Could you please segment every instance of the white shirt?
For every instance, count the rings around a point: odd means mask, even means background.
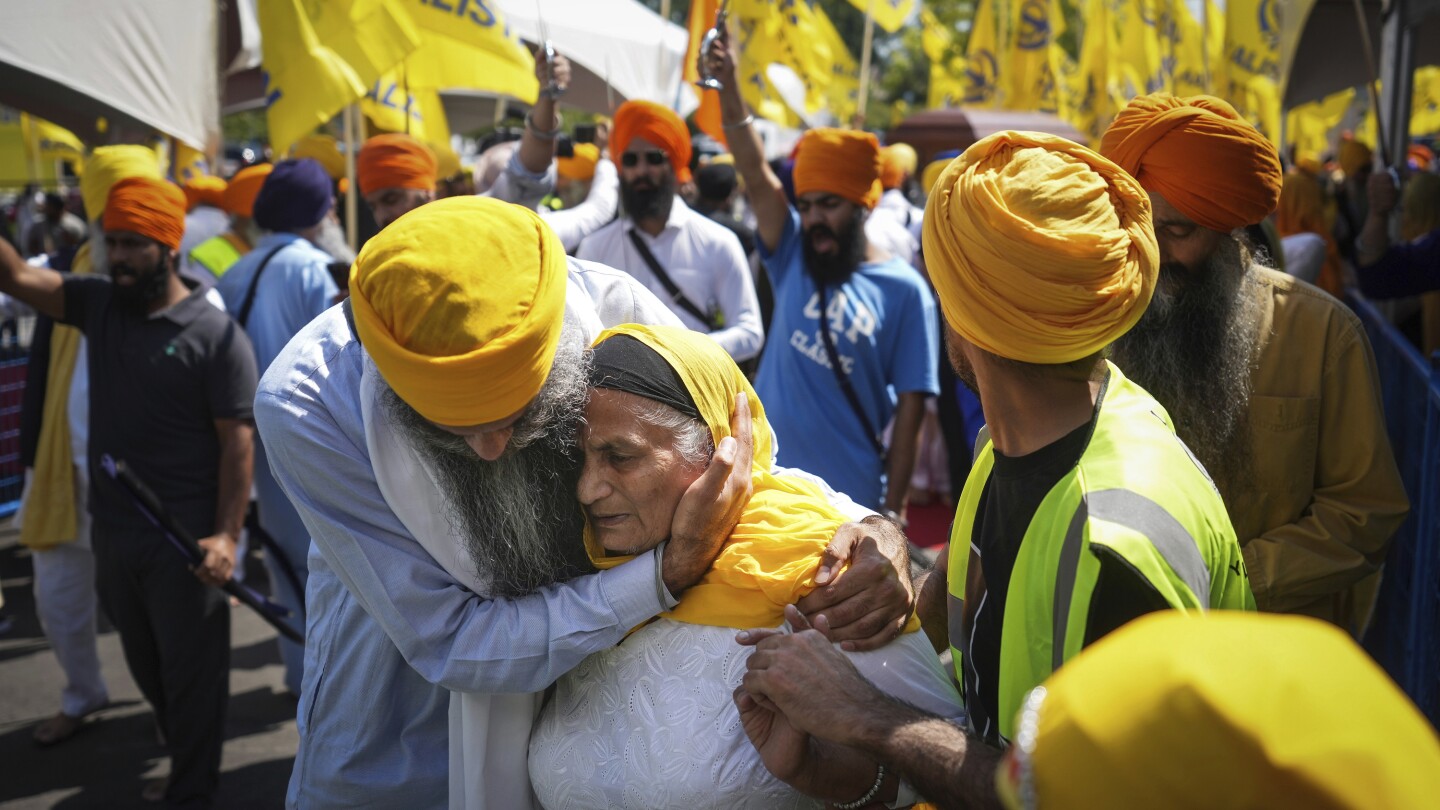
[[[916,259],[921,243],[921,228],[924,210],[913,208],[900,190],[892,189],[883,194],[880,201],[867,219],[865,225],[866,238],[869,243],[913,266],[918,266]]]
[[[597,162],[590,189],[584,201],[572,208],[554,211],[541,207],[537,212],[559,237],[567,252],[574,253],[583,239],[614,219],[619,206],[619,186],[618,173],[613,162],[607,159],[602,159]]]
[[[1302,232],[1281,238],[1281,245],[1286,273],[1308,283],[1314,284],[1318,278],[1327,256],[1327,246],[1323,237],[1313,233]]]
[[[230,227],[230,215],[222,210],[208,205],[200,204],[185,216],[185,228],[181,244],[178,251],[181,256],[187,256],[192,249],[199,244],[228,231]]]
[[[763,347],[764,334],[749,266],[737,236],[725,227],[692,210],[677,195],[664,228],[656,238],[637,228],[629,217],[617,220],[586,237],[579,246],[577,256],[626,271],[667,304],[689,329],[710,334],[737,362],[757,356]],[[629,234],[633,230],[639,236],[684,296],[706,313],[719,311],[725,325],[716,331],[675,302],[632,243]]]

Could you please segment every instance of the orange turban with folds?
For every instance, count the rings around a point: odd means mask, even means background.
[[[942,172],[929,199],[923,226],[923,250],[948,325],[977,347],[1005,358],[1037,364],[1060,364],[1086,357],[1115,341],[1139,320],[1153,293],[1159,262],[1148,197],[1138,183],[1113,163],[1084,147],[1057,136],[1033,132],[1001,132],[977,142]]]
[[[1135,177],[1146,190],[1160,195],[1172,206],[1203,227],[1224,233],[1259,222],[1276,209],[1282,184],[1282,169],[1276,148],[1226,102],[1210,96],[1177,97],[1159,93],[1138,97],[1121,111],[1103,135],[1100,152]]]
[[[882,196],[880,147],[875,135],[865,132],[827,128],[811,129],[803,135],[796,148],[793,178],[796,197],[817,191],[831,193],[867,208],[873,208]]]
[[[203,204],[218,208],[223,208],[223,199],[227,184],[223,179],[208,175],[201,175],[185,182],[183,189],[189,211],[199,204]]]
[[[914,174],[918,166],[918,156],[915,150],[909,145],[902,142],[884,147],[881,151],[882,165],[881,182],[885,189],[897,188],[903,184],[906,178]]]
[[[133,177],[121,180],[112,187],[105,205],[102,223],[106,231],[128,231],[150,238],[172,249],[179,248],[185,229],[185,197],[180,188],[168,181],[156,178]]]
[[[520,412],[542,388],[552,365],[563,321],[568,264],[562,243],[532,210],[487,198],[463,196],[443,199],[406,213],[366,243],[356,260],[349,285],[358,335],[385,380],[404,401],[428,420],[444,426],[465,427],[496,422]]]
[[[222,207],[233,216],[252,218],[254,203],[266,179],[274,168],[273,164],[266,163],[247,167],[239,171],[231,178],[224,194]]]
[[[358,154],[356,169],[361,194],[366,195],[384,188],[402,188],[433,191],[436,185],[438,166],[437,158],[429,147],[411,136],[396,133],[377,135],[367,140]]]
[[[679,184],[689,182],[692,178],[689,166],[692,155],[692,146],[689,130],[679,116],[667,107],[648,101],[631,100],[625,103],[616,111],[610,145],[612,158],[618,166],[622,155],[627,149],[633,138],[640,137],[655,144],[667,154]]]

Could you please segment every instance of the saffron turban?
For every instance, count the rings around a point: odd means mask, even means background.
[[[129,177],[161,178],[156,152],[146,147],[137,145],[114,145],[97,147],[85,162],[80,184],[81,192],[87,218],[93,221],[101,218],[110,190],[119,180]]]
[[[313,134],[302,138],[291,147],[290,158],[295,159],[307,158],[318,161],[332,179],[336,180],[348,176],[345,156],[340,152],[337,139],[332,136]]]
[[[599,148],[593,144],[575,144],[572,158],[561,157],[556,159],[558,175],[568,179],[578,181],[588,181],[592,180],[599,157]]]
[[[308,158],[282,161],[275,165],[264,182],[253,204],[253,219],[263,229],[276,232],[295,232],[309,228],[321,222],[333,206],[334,196],[330,177],[317,161]]]
[[[882,185],[885,189],[896,188],[903,184],[906,178],[914,174],[918,166],[918,156],[915,151],[910,145],[903,143],[897,143],[883,147],[881,151],[882,167],[881,177]]]
[[[784,608],[815,589],[814,575],[826,545],[845,517],[811,481],[773,473],[775,440],[763,406],[747,378],[725,351],[707,335],[681,327],[628,324],[605,330],[595,342],[595,385],[636,394],[686,412],[691,404],[709,428],[715,446],[730,434],[736,394],[746,393],[752,421],[752,495],[719,555],[700,582],[685,591],[678,605],[662,617],[693,624],[744,629],[772,628],[782,623]],[[632,558],[628,556],[608,556],[588,525],[584,534],[587,552],[598,569],[610,568]],[[676,393],[673,380],[655,373],[655,363],[669,364],[684,390]],[[904,631],[917,631],[920,622],[912,616]],[[641,345],[623,347],[626,338]]]
[[[1140,618],[1099,641],[1061,668],[1024,701],[1018,735],[998,773],[997,784],[1015,806],[1065,810],[1100,807],[1234,808],[1238,810],[1431,806],[1440,792],[1440,747],[1433,728],[1397,686],[1342,630],[1308,617],[1218,611],[1199,617],[1163,610]],[[1028,792],[1032,806],[1020,803]]]
[[[247,167],[239,171],[231,178],[224,194],[222,207],[233,216],[252,218],[255,201],[265,182],[274,169],[274,164],[265,163]]]
[[[1365,143],[1352,139],[1344,139],[1340,145],[1337,158],[1342,170],[1347,177],[1352,176],[1373,162],[1373,151]]]
[[[223,208],[223,199],[227,184],[223,179],[209,175],[201,175],[185,182],[182,188],[187,202],[187,211],[198,205],[203,204],[218,208]]]
[[[867,208],[872,208],[878,203],[883,191],[880,180],[881,169],[880,148],[876,137],[871,133],[831,128],[820,128],[807,131],[797,144],[793,174],[796,198],[817,191],[833,194]]]
[[[568,263],[561,242],[533,211],[489,198],[462,196],[443,199],[408,212],[367,242],[356,260],[349,286],[359,338],[386,381],[401,398],[425,418],[442,426],[465,427],[496,422],[521,412],[543,386],[553,361],[563,321]]]
[[[689,131],[683,121],[672,110],[659,104],[647,101],[632,100],[626,102],[616,111],[610,145],[612,158],[618,165],[622,155],[627,149],[632,139],[640,137],[654,144],[666,153],[679,183],[687,183],[692,179],[689,165],[692,155],[692,146]]]
[[[979,140],[942,172],[930,197],[923,226],[923,247],[930,276],[937,290],[947,323],[969,342],[1000,357],[1037,364],[1060,364],[1083,358],[1109,345],[1138,322],[1154,291],[1159,262],[1148,197],[1138,183],[1117,166],[1089,149],[1057,136],[1032,132],[1001,132]]]
[[[400,188],[433,191],[436,185],[438,166],[437,158],[429,146],[410,136],[398,133],[377,135],[367,140],[358,155],[356,170],[361,194],[366,195],[381,189]]]
[[[1326,245],[1326,258],[1315,284],[1336,297],[1343,296],[1343,280],[1341,258],[1325,216],[1325,193],[1318,179],[1312,175],[1296,170],[1285,175],[1275,222],[1276,231],[1281,238],[1301,233],[1312,233],[1322,237]]]
[[[162,178],[130,177],[121,180],[112,187],[104,207],[103,226],[106,231],[129,231],[154,240],[172,249],[179,248],[185,229],[185,196],[179,187]]]
[[[1160,195],[1172,206],[1203,227],[1223,233],[1260,222],[1276,209],[1282,184],[1282,169],[1276,148],[1226,102],[1206,95],[1183,98],[1159,93],[1138,97],[1120,112],[1102,137],[1101,153],[1132,175],[1146,190]]]

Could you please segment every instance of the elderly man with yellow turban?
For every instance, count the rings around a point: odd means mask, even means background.
[[[102,203],[108,277],[58,273],[25,265],[7,246],[0,246],[0,289],[87,335],[90,409],[88,467],[96,581],[101,604],[118,631],[131,674],[154,710],[171,760],[170,777],[145,786],[145,797],[179,806],[208,806],[218,782],[228,691],[230,620],[228,598],[214,587],[230,578],[250,487],[253,431],[251,412],[257,376],[249,341],[231,318],[208,301],[205,292],[188,288],[174,271],[184,225],[184,195],[177,186],[155,177],[124,176],[112,185]],[[103,454],[124,460],[156,493],[180,526],[199,540],[206,557],[192,570],[100,467]]]
[[[867,239],[867,220],[881,196],[879,143],[872,134],[835,129],[807,131],[797,147],[793,176],[797,204],[791,207],[780,181],[767,165],[739,87],[735,57],[728,42],[719,38],[704,59],[704,72],[722,81],[721,104],[730,147],[757,221],[759,252],[775,292],[770,338],[762,356],[755,390],[770,404],[781,463],[820,475],[833,487],[899,521],[908,496],[926,398],[938,393],[939,338],[934,299],[926,282],[904,256],[894,256]],[[894,419],[888,449],[881,434]]]
[[[1038,133],[1004,132],[979,140],[942,173],[930,198],[924,233],[927,262],[948,325],[947,347],[958,376],[981,397],[989,429],[958,503],[947,560],[924,580],[918,609],[936,646],[948,642],[968,714],[965,732],[888,698],[816,648],[816,633],[788,636],[761,632],[739,700],[747,728],[773,770],[808,780],[847,779],[862,799],[895,803],[898,775],[925,797],[944,806],[993,805],[993,766],[999,748],[1016,740],[1022,698],[1085,647],[1138,616],[1160,610],[1254,609],[1237,542],[1218,495],[1156,401],[1106,358],[1106,348],[1134,326],[1154,294],[1159,262],[1148,199],[1140,186],[1116,165],[1072,141]],[[815,743],[796,749],[790,728],[815,737]],[[797,763],[797,749],[821,754]]]
[[[691,183],[692,143],[685,122],[667,107],[647,101],[628,101],[616,111],[611,142],[612,158],[618,167],[623,216],[584,238],[576,255],[626,271],[662,299],[688,328],[711,335],[737,362],[757,357],[764,343],[764,331],[753,280],[742,244],[733,232],[687,205],[677,192],[680,185]]]
[[[574,445],[586,390],[582,351],[603,328],[629,322],[680,325],[660,301],[621,271],[571,258],[533,210],[493,200],[466,196],[434,201],[400,217],[366,244],[351,275],[350,298],[304,327],[270,366],[256,399],[257,417],[272,469],[313,538],[307,593],[307,656],[299,717],[300,742],[287,804],[300,807],[401,806],[531,808],[524,751],[542,690],[590,653],[611,647],[633,627],[675,604],[671,596],[697,581],[711,563],[747,494],[749,447],[724,452],[682,500],[664,548],[590,577],[580,541],[583,518],[574,496],[578,473]],[[875,632],[864,616],[901,623],[910,600],[895,570],[903,565],[903,541],[866,526],[875,541],[855,545],[853,572],[805,604],[822,606],[852,641],[864,644]],[[836,553],[847,558],[856,538],[847,532]],[[356,712],[383,695],[383,712]]]
[[[1222,100],[1203,96],[1184,99],[1158,94],[1132,100],[1103,136],[1101,152],[1132,174],[1151,197],[1162,263],[1155,299],[1135,329],[1116,345],[1115,362],[1167,407],[1182,437],[1203,463],[1222,494],[1244,553],[1256,599],[1262,610],[1301,613],[1330,621],[1358,635],[1368,622],[1389,540],[1409,509],[1386,432],[1373,353],[1359,320],[1342,304],[1316,288],[1261,264],[1241,230],[1269,216],[1280,199],[1282,173],[1275,147]]]

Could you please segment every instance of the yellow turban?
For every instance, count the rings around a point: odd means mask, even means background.
[[[112,186],[120,180],[129,177],[161,178],[158,159],[154,150],[138,145],[115,145],[97,147],[86,161],[80,184],[82,197],[88,220],[100,219]]]
[[[560,176],[571,180],[582,181],[588,181],[592,180],[599,157],[599,150],[596,145],[583,143],[574,145],[573,157],[568,158],[562,157],[556,159],[557,171]]]
[[[1016,725],[1020,729],[997,778],[1002,794],[1032,791],[1033,806],[1050,810],[1099,807],[1256,810],[1427,807],[1440,798],[1440,743],[1428,722],[1387,676],[1345,633],[1326,623],[1306,617],[1220,612],[1198,617],[1165,610],[1134,621],[1089,648],[1032,692]]]
[[[367,242],[356,260],[349,285],[359,339],[395,392],[425,418],[440,425],[462,427],[496,422],[520,412],[540,390],[549,373],[561,331],[567,282],[567,261],[563,245],[533,211],[489,198],[465,196],[443,199],[408,212]]]
[[[796,146],[793,174],[795,194],[801,196],[814,191],[828,192],[869,209],[877,204],[883,191],[880,181],[880,148],[874,134],[833,128],[820,128],[807,131]]]
[[[1347,138],[1341,142],[1338,154],[1338,161],[1342,170],[1347,177],[1353,175],[1373,162],[1373,151],[1365,144],[1359,141]]]
[[[909,177],[915,173],[918,165],[918,156],[915,150],[909,145],[902,142],[884,147],[881,151],[882,165],[881,177],[883,188],[888,189],[897,188]]]
[[[347,176],[346,157],[339,151],[338,142],[333,136],[312,134],[302,138],[291,147],[290,157],[294,159],[311,158],[320,163],[332,179],[338,180]]]
[[[753,456],[752,465],[753,493],[722,551],[702,580],[685,592],[676,608],[660,615],[686,623],[747,629],[779,626],[785,608],[814,589],[814,575],[823,551],[838,527],[848,520],[813,483],[793,477],[773,475],[774,439],[762,404],[745,375],[725,351],[710,336],[681,327],[628,325],[608,329],[595,342],[596,347],[615,336],[628,335],[654,350],[678,373],[717,444],[731,434],[730,423],[737,393],[746,393],[752,419]],[[608,556],[587,526],[585,537],[587,551],[597,568],[609,568],[628,560],[630,556]],[[913,617],[906,631],[918,630],[919,624]]]
[[[1085,357],[1112,343],[1139,320],[1153,293],[1159,262],[1148,197],[1136,182],[1111,162],[1084,147],[1057,136],[1032,132],[1001,132],[978,141],[943,171],[928,202],[923,228],[923,250],[948,325],[976,346],[999,356],[1030,363],[1059,364]]]
[[[1135,98],[1119,113],[1102,137],[1101,153],[1132,175],[1145,190],[1159,194],[1171,205],[1202,227],[1226,233],[1262,221],[1277,208],[1283,174],[1276,147],[1227,103],[1211,96],[1176,97],[1158,93]]]

